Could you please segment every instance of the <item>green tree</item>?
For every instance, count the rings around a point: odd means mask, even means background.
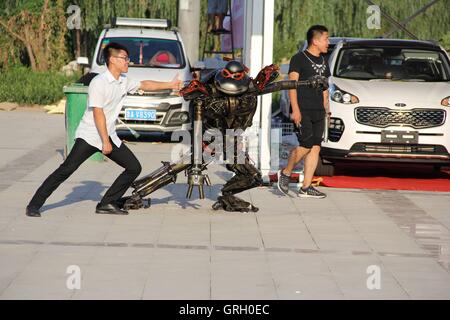
[[[448,51],[446,52],[450,52],[450,31],[448,31],[440,40],[441,45]]]
[[[92,57],[98,37],[105,24],[110,23],[112,17],[159,18],[170,19],[176,27],[178,0],[0,0],[0,68],[27,62],[35,70],[57,69],[78,54]],[[304,41],[307,28],[314,24],[323,24],[328,27],[332,36],[339,36],[373,38],[381,36],[393,28],[386,18],[382,16],[381,29],[368,29],[366,25],[368,2],[364,0],[275,0],[274,53],[274,61],[278,63],[286,61],[295,53]],[[450,0],[440,0],[405,26],[420,39],[440,40],[448,47],[448,30],[450,30]],[[398,21],[402,21],[431,0],[373,0],[387,13]],[[78,5],[81,10],[81,29],[72,31],[67,28],[66,21],[69,15],[65,12],[70,4]],[[201,0],[200,35],[200,49],[203,49],[205,42],[207,0]],[[390,36],[394,38],[409,38],[405,32],[397,30]]]
[[[368,17],[367,10],[369,3],[364,0],[275,0],[274,60],[278,63],[290,58],[298,49],[305,39],[307,29],[314,24],[322,24],[328,27],[332,36],[338,36],[371,38],[380,37],[391,30],[394,26],[382,15],[381,20],[381,29],[368,29],[366,22]],[[422,40],[432,39],[437,40],[442,39],[450,28],[450,0],[440,0],[408,23],[405,27]],[[398,21],[403,21],[419,9],[428,4],[430,0],[374,0],[373,2],[379,5],[382,10]],[[389,37],[405,39],[411,38],[403,30],[397,30]]]
[[[2,38],[1,42],[7,42],[9,38],[10,45],[6,46],[9,53],[17,54],[18,50],[13,50],[11,46],[19,44],[24,48],[29,60],[32,70],[47,70],[53,68],[59,68],[65,61],[67,57],[66,42],[65,36],[66,34],[65,26],[66,20],[64,14],[64,0],[10,0],[3,3],[0,19],[0,28],[4,30],[5,34]]]

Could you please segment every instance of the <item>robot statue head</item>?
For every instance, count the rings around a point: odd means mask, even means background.
[[[237,61],[233,60],[228,62],[225,67],[217,72],[215,76],[214,83],[217,89],[222,92],[228,95],[239,95],[245,93],[249,87],[250,79],[247,74],[248,70],[244,65]]]

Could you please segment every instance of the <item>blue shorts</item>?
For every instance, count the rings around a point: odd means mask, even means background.
[[[228,9],[228,0],[208,0],[208,11],[207,9],[208,14],[226,14]]]

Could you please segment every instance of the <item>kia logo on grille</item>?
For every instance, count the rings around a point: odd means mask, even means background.
[[[404,107],[407,105],[404,103],[396,103],[395,106],[400,107]]]

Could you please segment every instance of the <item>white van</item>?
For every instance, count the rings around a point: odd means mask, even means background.
[[[103,58],[103,49],[108,43],[115,42],[122,44],[129,50],[130,61],[127,76],[137,80],[171,81],[178,74],[181,81],[189,81],[193,70],[188,60],[185,48],[177,30],[170,28],[170,21],[163,19],[116,18],[110,27],[105,27],[98,40],[91,66],[91,74],[102,73],[107,69]],[[190,124],[189,109],[189,103],[172,91],[167,90],[158,92],[139,92],[133,95],[129,94],[126,98],[116,126],[118,132],[132,129],[139,132],[172,132],[179,129],[187,129]]]

